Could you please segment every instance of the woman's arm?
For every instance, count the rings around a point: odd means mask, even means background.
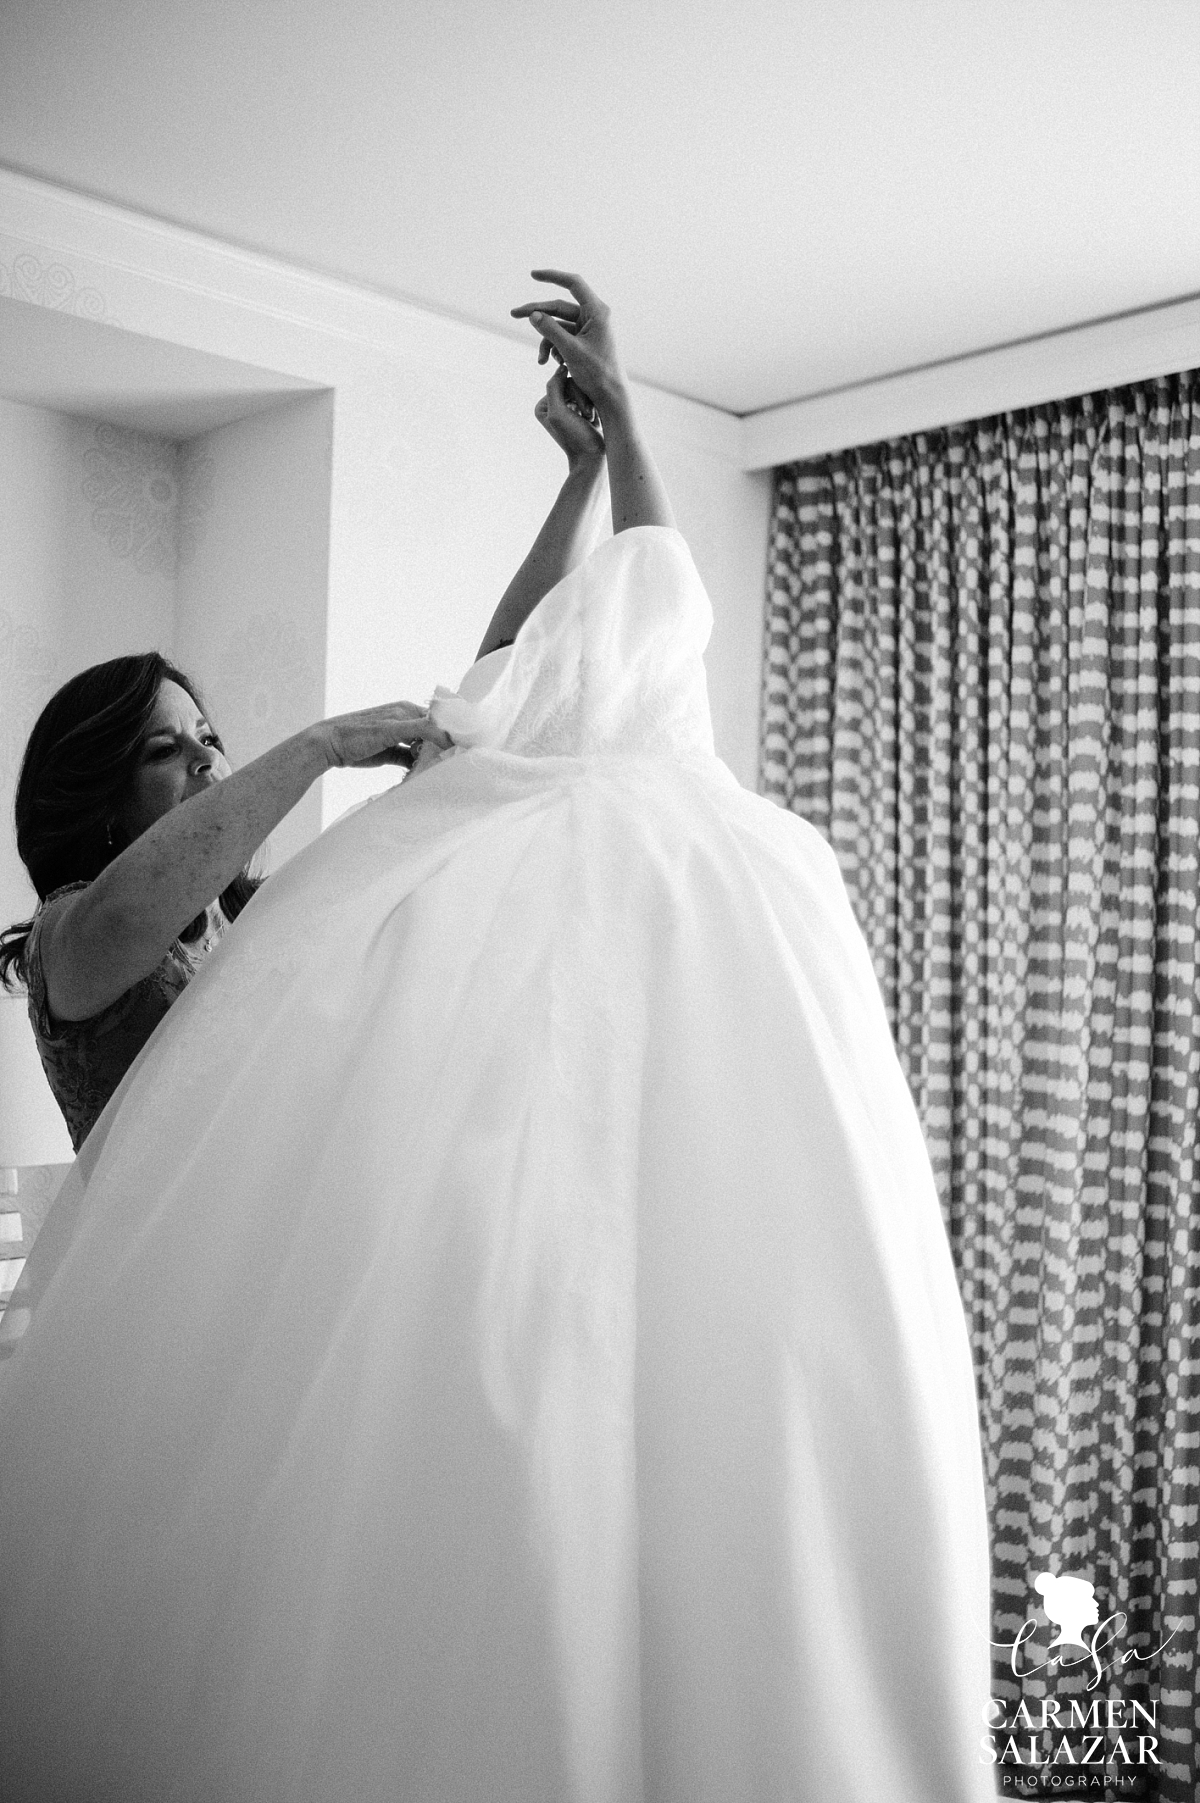
[[[82,1020],[96,1014],[156,968],[179,933],[223,891],[275,827],[326,769],[348,765],[364,767],[409,761],[400,746],[428,736],[448,742],[428,720],[426,711],[403,702],[319,722],[277,745],[250,764],[166,812],[127,846],[85,889],[68,898],[48,915],[42,930],[41,953],[51,1013],[60,1020]]]
[[[607,458],[614,533],[639,525],[674,527],[675,521],[667,493],[636,419],[629,387],[620,361],[610,323],[610,310],[578,275],[543,268],[531,272],[534,279],[564,286],[574,299],[527,303],[513,310],[513,317],[528,317],[542,337],[539,362],[554,354],[566,367],[581,391],[594,402],[602,423]]]
[[[500,600],[476,655],[478,659],[514,639],[522,624],[545,595],[580,562],[587,550],[593,526],[604,496],[605,441],[574,407],[566,373],[559,370],[535,408],[535,416],[566,453],[569,473],[528,555]]]

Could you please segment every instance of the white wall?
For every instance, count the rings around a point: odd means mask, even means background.
[[[766,564],[772,493],[771,471],[741,472],[726,461],[665,433],[655,436],[656,451],[677,518],[713,602],[714,624],[706,664],[717,751],[743,785],[754,790],[758,783],[759,730]]]
[[[181,667],[197,681],[236,768],[323,715],[325,694],[325,646],[333,428],[333,398],[326,394],[289,403],[198,436],[180,449],[193,505],[185,511],[176,601],[175,656]],[[266,856],[266,868],[276,867],[320,830],[320,795],[315,788],[274,832]]]
[[[6,828],[0,838],[0,925],[28,914],[35,895],[16,855],[11,812],[20,760],[30,729],[45,702],[62,682],[89,664],[155,646],[169,652],[173,638],[179,480],[177,447],[167,440],[0,400],[0,803]]]

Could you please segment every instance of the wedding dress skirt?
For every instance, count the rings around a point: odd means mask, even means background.
[[[436,703],[455,752],[346,817],[269,881],[168,1016],[92,1133],[32,1256],[6,1328],[16,1348],[0,1370],[0,1796],[193,1803],[954,1803],[991,1794],[978,1752],[989,1680],[986,1536],[972,1363],[930,1167],[866,952],[829,847],[807,824],[740,788],[713,753],[703,670],[710,607],[680,536],[647,527],[614,538],[547,597],[515,642]]]

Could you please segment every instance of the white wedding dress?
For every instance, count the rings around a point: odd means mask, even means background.
[[[866,952],[829,847],[809,825],[740,788],[713,753],[702,660],[711,611],[679,535],[642,527],[608,542],[549,595],[516,640],[436,702],[455,752],[343,819],[269,881],[162,1024],[86,1143],[5,1323],[14,1352],[0,1368],[0,1794],[7,1803],[476,1803],[962,1803],[992,1794],[979,1750],[989,1675],[986,1534],[971,1357],[930,1169]]]

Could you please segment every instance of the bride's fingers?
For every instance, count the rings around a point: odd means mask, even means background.
[[[584,279],[575,273],[552,269],[535,269],[530,272],[533,280],[552,283],[565,288],[585,307],[592,309],[603,305],[599,298]]]
[[[560,416],[567,412],[586,418],[591,412],[590,402],[564,368],[560,368],[547,387],[546,405],[548,414]]]
[[[575,333],[558,321],[540,310],[529,314],[530,322],[542,336],[542,348],[539,352],[539,363],[544,362],[551,351],[563,364],[569,363],[572,354],[578,352],[582,342]]]
[[[510,310],[510,315],[515,318],[527,317],[535,310],[560,318],[565,322],[577,322],[582,311],[576,302],[557,299],[549,301],[532,301]]]
[[[591,398],[574,379],[567,375],[564,381],[562,392],[563,402],[589,423],[593,423],[597,418],[596,408]]]

